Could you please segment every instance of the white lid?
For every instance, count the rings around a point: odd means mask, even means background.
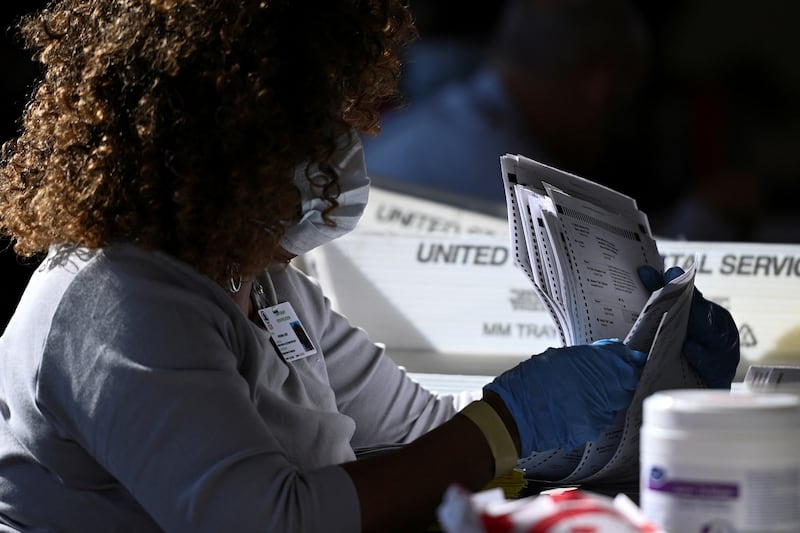
[[[732,393],[726,390],[692,389],[677,389],[658,392],[646,398],[643,405],[643,422],[646,426],[673,429],[745,430],[800,430],[800,396],[792,393],[760,393],[749,391]]]

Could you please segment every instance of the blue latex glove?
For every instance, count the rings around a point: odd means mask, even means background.
[[[571,450],[586,442],[595,440],[613,422],[616,413],[627,408],[639,381],[641,369],[646,361],[646,354],[631,349],[616,339],[600,341],[593,344],[550,349],[523,362],[500,375],[483,388],[498,394],[504,402],[516,423],[521,443],[521,456],[526,457],[533,452],[559,448]]]
[[[685,343],[683,347],[683,354],[709,388],[729,389],[740,360],[740,349],[738,329],[730,313],[722,307],[704,298],[699,290],[695,287],[692,299]],[[685,272],[679,267],[672,267],[663,274],[651,266],[643,266],[638,269],[639,277],[646,288],[651,291],[657,290]]]

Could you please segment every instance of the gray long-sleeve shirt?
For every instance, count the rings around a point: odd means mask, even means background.
[[[92,254],[84,250],[53,250],[33,277],[0,343],[0,522],[22,531],[97,532],[136,531],[356,531],[360,528],[358,499],[351,479],[338,464],[354,459],[353,448],[410,441],[453,416],[455,409],[453,399],[436,397],[408,378],[365,334],[334,312],[315,282],[292,267],[271,270],[263,277],[272,305],[290,301],[318,353],[289,363],[273,348],[265,329],[248,320],[220,287],[185,264],[163,254],[145,251],[132,245],[117,245]]]

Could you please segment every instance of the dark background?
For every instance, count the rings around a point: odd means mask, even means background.
[[[19,40],[11,27],[16,19],[25,12],[36,9],[47,3],[41,0],[11,0],[3,3],[0,9],[0,30],[2,37],[0,44],[0,126],[0,139],[3,143],[17,132],[22,109],[27,100],[39,72],[38,66],[29,59],[29,55],[22,50]],[[9,248],[10,244],[7,240],[0,240],[0,278],[2,282],[2,292],[0,292],[0,331],[4,330],[34,265],[32,261],[17,258]]]
[[[713,204],[727,223],[726,232],[704,234],[702,240],[727,240],[747,242],[800,242],[800,228],[796,206],[800,185],[800,63],[797,56],[800,51],[800,3],[795,0],[635,0],[650,33],[651,51],[643,86],[633,111],[607,156],[606,170],[590,177],[637,198],[642,209],[649,214],[656,235],[675,206],[689,198]],[[18,15],[46,4],[40,0],[5,1],[0,9],[0,66],[0,141],[12,137],[18,129],[20,113],[31,91],[39,70],[22,50],[11,28]],[[468,3],[450,0],[412,0],[422,39],[453,37],[480,45],[488,39],[502,2]],[[16,258],[4,240],[0,260],[3,287],[0,302],[0,331],[4,326],[34,265]]]

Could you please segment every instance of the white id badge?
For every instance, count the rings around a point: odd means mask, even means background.
[[[317,352],[298,317],[289,302],[284,302],[276,305],[257,310],[259,315],[271,336],[272,342],[286,361],[291,362],[316,354]]]

